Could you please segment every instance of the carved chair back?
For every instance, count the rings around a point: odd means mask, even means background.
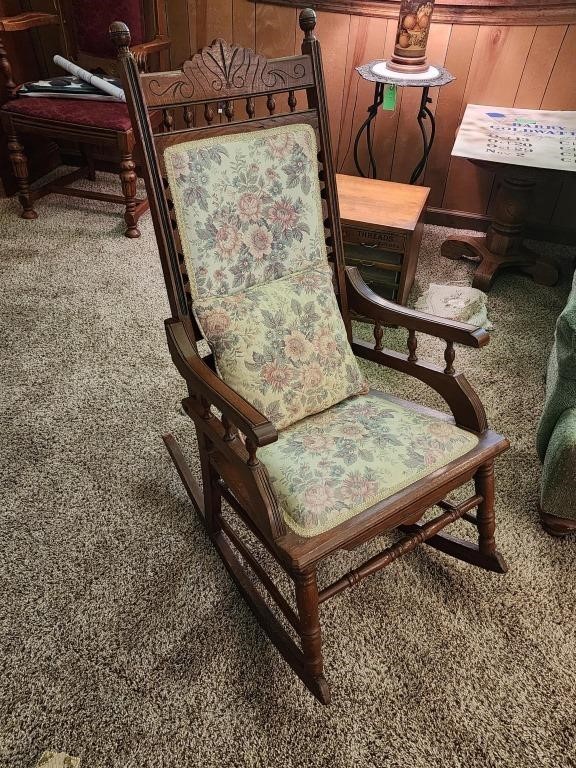
[[[318,167],[324,234],[328,259],[333,265],[335,291],[349,337],[350,325],[346,300],[343,250],[319,42],[313,34],[316,18],[312,10],[303,10],[300,15],[300,26],[303,32],[302,55],[269,60],[249,49],[230,45],[218,39],[185,62],[180,71],[140,74],[129,49],[131,35],[123,23],[111,25],[111,36],[118,49],[127,100],[134,128],[143,149],[143,169],[173,318],[181,320],[196,340],[202,335],[191,313],[192,296],[173,198],[168,181],[164,153],[168,148],[197,139],[242,133],[276,127],[304,124],[311,126],[316,136]],[[150,111],[160,109],[164,112],[164,131],[154,132],[149,119]]]

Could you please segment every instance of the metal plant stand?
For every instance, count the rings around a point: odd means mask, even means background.
[[[383,63],[380,59],[357,67],[357,71],[363,79],[375,83],[374,101],[368,108],[368,116],[361,126],[356,136],[354,144],[354,162],[359,174],[365,177],[377,178],[377,169],[373,146],[373,123],[383,102],[386,85],[395,85],[399,87],[422,87],[422,96],[417,118],[423,141],[423,154],[413,171],[410,178],[410,184],[416,184],[424,172],[426,165],[435,137],[435,117],[428,105],[433,102],[429,94],[430,88],[443,86],[453,81],[455,77],[443,67],[437,66],[433,68],[439,73],[428,79],[419,76],[406,77],[390,76],[374,71],[374,67]],[[368,175],[361,168],[358,156],[358,149],[365,132],[369,161]],[[431,127],[427,130],[427,121]]]

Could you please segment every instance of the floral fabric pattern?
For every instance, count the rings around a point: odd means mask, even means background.
[[[198,299],[194,302],[194,310],[200,326],[214,352],[219,373],[230,386],[269,418],[278,429],[323,410],[352,395],[368,391],[350,346],[333,290],[330,268],[326,262],[322,268],[306,270],[230,296]]]
[[[259,450],[258,456],[265,465],[287,525],[299,535],[310,537],[328,530],[440,468],[473,449],[478,443],[477,436],[461,429],[449,422],[416,412],[379,393],[371,393],[346,400],[324,412],[311,416],[281,432],[278,441]]]
[[[327,259],[318,175],[317,146],[314,131],[309,125],[300,124],[259,131],[211,138],[178,144],[165,150],[164,158],[193,298],[237,293],[255,285],[266,283],[308,267],[321,265]]]

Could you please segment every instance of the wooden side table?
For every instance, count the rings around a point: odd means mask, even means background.
[[[367,284],[378,294],[405,305],[414,280],[423,230],[422,216],[430,192],[430,188],[360,177],[337,174],[336,178],[346,261],[351,266],[357,266]]]

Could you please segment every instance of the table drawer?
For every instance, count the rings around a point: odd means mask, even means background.
[[[378,269],[395,273],[401,272],[403,259],[403,254],[384,251],[378,248],[373,248],[358,244],[346,244],[344,249],[345,253],[345,261],[350,266],[364,267]]]
[[[399,282],[398,277],[398,273],[389,272],[372,267],[364,266],[359,266],[359,271],[363,278],[367,283],[388,286],[395,288]]]
[[[402,234],[387,231],[382,229],[374,230],[347,225],[342,225],[342,232],[344,243],[365,243],[376,246],[380,249],[387,251],[393,251],[402,253],[406,250],[407,236]]]
[[[368,276],[362,275],[367,286],[381,297],[389,300],[396,301],[398,288],[397,286],[371,280]]]

